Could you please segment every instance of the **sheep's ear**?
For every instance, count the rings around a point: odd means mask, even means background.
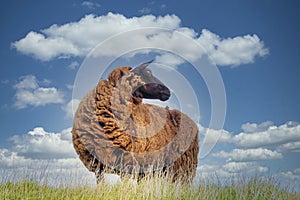
[[[153,62],[153,60],[152,60],[150,61],[149,61],[140,65],[132,70],[132,72],[136,72],[137,73],[143,71],[147,66]]]
[[[116,86],[117,83],[120,78],[124,75],[129,73],[129,71],[133,68],[129,66],[123,66],[125,67],[120,67],[115,69],[111,72],[110,73],[108,77],[108,79],[109,83],[110,83],[114,86]]]

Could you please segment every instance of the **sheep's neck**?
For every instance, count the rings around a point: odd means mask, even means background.
[[[134,105],[132,109],[130,118],[134,121],[135,125],[142,127],[144,126],[148,126],[150,124],[149,109],[145,106],[142,104],[134,104]]]
[[[129,95],[132,92],[127,88],[115,88],[106,81],[101,81],[96,88],[96,118],[103,132],[108,139],[112,141],[113,145],[117,146],[125,150],[125,151],[138,152],[152,151],[157,150],[166,145],[173,137],[176,131],[169,128],[166,129],[169,135],[168,137],[160,133],[161,130],[166,128],[164,125],[169,115],[167,109],[162,109],[156,106],[139,103],[134,103]],[[159,146],[154,144],[158,137],[161,142]],[[152,145],[152,140],[154,141]]]
[[[99,123],[102,127],[104,132],[108,138],[116,140],[119,135],[131,137],[132,135],[136,135],[135,130],[136,132],[136,125],[141,127],[145,126],[150,123],[147,107],[131,95],[131,88],[127,87],[124,85],[120,85],[117,87],[110,85],[107,81],[103,80],[98,83],[98,84],[95,90],[96,94],[95,103],[96,101],[96,118]]]
[[[132,89],[122,85],[118,87],[114,87],[112,91],[111,104],[111,111],[113,114],[116,120],[117,120],[118,126],[124,130],[136,130],[135,126],[146,126],[150,123],[149,114],[148,108],[142,104],[142,99],[136,98],[131,95],[132,91],[131,92]]]

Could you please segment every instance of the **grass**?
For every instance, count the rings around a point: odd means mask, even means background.
[[[153,199],[157,200],[162,199],[203,199],[207,200],[224,199],[243,199],[247,200],[258,199],[277,199],[300,200],[300,193],[295,191],[292,187],[287,187],[283,189],[281,185],[272,179],[266,179],[255,177],[248,180],[244,179],[237,180],[233,179],[227,181],[231,184],[211,184],[207,181],[197,186],[190,184],[183,184],[179,182],[173,183],[170,178],[163,178],[159,176],[152,176],[141,180],[138,184],[131,179],[125,177],[122,182],[113,186],[104,183],[101,183],[96,187],[86,185],[80,186],[58,186],[56,187],[38,183],[33,181],[27,180],[15,182],[8,182],[0,184],[0,199],[7,200],[5,199],[19,200],[52,199],[84,199],[82,200],[103,199],[107,200],[114,199]]]

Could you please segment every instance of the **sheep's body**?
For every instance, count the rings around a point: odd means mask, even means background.
[[[138,173],[141,178],[146,173],[151,173],[157,169],[170,170],[174,176],[174,180],[180,178],[194,177],[197,165],[198,143],[198,130],[196,124],[187,116],[177,110],[171,110],[148,104],[143,104],[140,99],[131,97],[132,89],[137,82],[134,75],[127,70],[122,77],[118,77],[118,84],[112,81],[112,75],[111,74],[108,81],[104,80],[100,81],[97,86],[86,95],[81,102],[75,115],[74,125],[72,130],[74,147],[84,165],[91,171],[96,173],[97,181],[100,181],[101,174],[104,169],[108,169],[117,173]]]

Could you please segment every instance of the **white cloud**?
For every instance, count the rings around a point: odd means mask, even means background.
[[[53,82],[51,80],[47,79],[43,79],[42,83],[46,85],[49,85]]]
[[[0,149],[0,167],[11,167],[17,165],[20,167],[23,167],[28,165],[33,164],[32,160],[24,157],[25,156],[20,156],[16,153],[18,152],[12,152],[7,149]]]
[[[199,160],[200,165],[198,166],[197,177],[202,180],[205,178],[211,179],[212,177],[216,177],[225,181],[232,177],[244,177],[246,173],[248,177],[254,177],[260,174],[263,176],[269,177],[271,173],[277,177],[290,183],[300,180],[300,168],[285,172],[273,173],[276,168],[273,167],[271,161],[272,160],[280,159],[280,162],[284,162],[286,154],[290,152],[296,153],[300,153],[300,124],[296,122],[287,122],[284,124],[276,127],[273,122],[268,121],[260,124],[250,123],[245,124],[242,126],[243,132],[236,135],[230,133],[225,130],[212,130],[211,140],[214,140],[219,137],[221,138],[221,146],[217,146],[218,151],[212,152],[207,160]],[[200,137],[204,135],[208,129],[198,125]],[[264,148],[264,146],[271,146],[273,150]],[[221,148],[232,149],[226,151],[222,150],[218,150]],[[278,161],[272,161],[275,163]],[[264,163],[264,167],[261,163]]]
[[[270,121],[267,121],[260,124],[252,123],[247,123],[242,125],[241,127],[244,132],[247,133],[259,132],[268,130],[270,127],[274,125],[274,123]]]
[[[128,18],[120,14],[107,13],[109,14],[101,16],[87,15],[76,22],[67,23],[63,25],[53,25],[46,29],[41,30],[40,33],[31,31],[23,38],[12,43],[12,47],[16,48],[19,52],[33,56],[38,59],[45,61],[58,58],[73,56],[85,56],[98,44],[113,35],[140,28],[153,27],[168,29],[153,33],[143,31],[138,35],[133,38],[129,38],[125,41],[116,41],[111,47],[107,47],[108,50],[100,52],[100,56],[118,56],[121,48],[129,47],[133,44],[138,44],[142,47],[152,46],[154,44],[161,46],[162,49],[167,47],[173,51],[179,53],[188,59],[195,60],[200,58],[204,54],[188,45],[180,38],[176,37],[175,31],[184,35],[188,38],[204,47],[217,65],[229,66],[235,66],[247,63],[252,63],[256,57],[260,57],[265,56],[268,52],[263,43],[256,34],[252,35],[239,36],[232,38],[223,38],[205,29],[199,34],[190,28],[182,27],[180,18],[175,15],[156,16],[150,15],[146,15],[139,17],[134,17]]]
[[[38,59],[45,61],[56,57],[63,58],[63,57],[76,56],[82,55],[82,52],[70,41],[62,37],[46,37],[44,34],[31,31],[25,37],[11,45],[19,51],[27,55],[31,55]]]
[[[199,184],[203,183],[207,183],[211,184],[214,183],[221,184],[219,183],[226,184],[230,184],[229,180],[230,181],[234,180],[239,181],[251,180],[258,177],[265,178],[268,180],[275,177],[277,182],[282,184],[286,183],[290,186],[295,186],[297,187],[300,180],[300,167],[289,171],[284,171],[276,173],[272,170],[273,166],[270,167],[261,165],[257,162],[231,162],[225,163],[219,162],[214,162],[210,164],[203,164],[202,160],[202,164],[198,165],[197,170],[196,176],[194,182]]]
[[[284,178],[290,181],[289,182],[289,184],[291,180],[295,182],[293,183],[297,183],[298,182],[299,184],[300,178],[300,168],[297,168],[291,171],[280,172],[277,176]]]
[[[60,186],[76,186],[86,184],[95,185],[95,178],[93,173],[91,173],[86,169],[78,158],[70,158],[50,159],[44,160],[36,158],[27,158],[23,156],[20,156],[17,152],[6,149],[0,149],[0,181],[1,183],[9,181],[11,182],[18,181],[29,180],[33,180],[37,182],[37,183],[51,185],[55,187]]]
[[[31,106],[35,106],[35,107],[53,103],[61,103],[64,101],[63,98],[63,93],[56,88],[54,87],[40,87],[38,83],[38,81],[35,76],[31,75],[26,75],[28,76],[21,77],[19,82],[13,86],[16,90],[15,98],[15,102],[14,104],[16,108],[20,109],[25,108],[30,105]]]
[[[208,30],[204,29],[198,40],[201,45],[206,49],[214,62],[218,65],[224,65],[222,66],[231,65],[237,65],[249,63],[253,63],[256,56],[264,56],[268,54],[268,50],[264,47],[264,43],[261,41],[257,35],[251,35],[239,36],[232,38],[223,38],[213,33]]]
[[[235,162],[256,161],[263,160],[280,159],[283,157],[282,154],[276,151],[272,151],[267,149],[259,148],[255,149],[235,149],[230,152],[221,151],[217,153],[214,153],[212,154],[214,157],[227,158],[227,162]]]
[[[277,147],[277,150],[280,152],[293,152],[300,153],[300,141],[295,141],[297,142],[291,142],[283,144]]]
[[[219,169],[220,169],[220,166],[216,165],[215,165],[201,164],[203,165],[199,165],[197,168],[197,170],[201,173],[210,173],[214,172]]]
[[[300,168],[296,168],[294,171],[294,174],[300,175]]]
[[[152,15],[148,15],[140,17],[127,18],[120,14],[107,13],[107,15],[98,17],[93,15],[87,15],[77,22],[68,23],[60,26],[55,24],[46,29],[40,31],[43,33],[29,32],[26,37],[13,43],[12,46],[22,53],[32,55],[41,60],[50,60],[57,57],[76,56],[84,56],[88,53],[99,43],[112,36],[113,35],[126,31],[144,27],[164,27],[169,29],[173,29],[179,27],[180,19],[174,15],[167,15],[163,17],[156,17]],[[41,46],[46,51],[40,51]]]
[[[149,14],[151,11],[151,9],[147,7],[145,7],[137,11],[140,13],[143,14]]]
[[[30,131],[26,134],[22,135],[16,135],[11,138],[13,142],[13,150],[5,149],[0,149],[0,183],[10,181],[10,182],[28,180],[33,180],[41,184],[45,184],[55,186],[69,186],[88,185],[95,186],[96,181],[94,173],[88,171],[82,163],[76,154],[73,147],[71,137],[71,128],[63,130],[59,133],[51,133],[47,132],[42,128],[36,128],[32,131]],[[108,185],[113,185],[121,182],[121,178],[117,175],[109,174],[104,174],[104,180]]]
[[[232,138],[234,142],[237,146],[255,148],[253,147],[272,146],[276,146],[287,143],[300,141],[300,124],[295,122],[288,122],[284,124],[279,126],[269,126],[269,125],[262,129],[260,125],[251,125],[254,127],[259,127],[257,131],[257,133],[254,128],[253,130],[248,133],[242,132]]]
[[[248,178],[257,176],[259,174],[263,174],[269,171],[268,167],[262,166],[260,165],[256,162],[229,162],[229,163],[222,164],[224,163],[212,164],[203,164],[197,167],[197,175],[195,181],[195,182],[199,181],[201,182],[204,180],[209,182],[214,181],[217,176],[217,181],[221,180],[225,183],[229,180],[237,179],[242,177],[243,178],[247,177]]]
[[[29,180],[33,180],[43,184],[49,184],[55,186],[74,186],[86,184],[95,186],[96,181],[93,173],[89,172],[84,166],[76,154],[72,144],[72,139],[71,128],[66,129],[56,133],[46,132],[43,128],[39,127],[30,131],[26,134],[18,135],[13,136],[10,140],[13,144],[11,149],[6,149],[4,148],[0,149],[0,182]]]
[[[78,68],[80,64],[76,61],[71,62],[67,67],[70,69],[74,69],[73,70],[77,68],[77,66]]]
[[[155,61],[159,63],[163,63],[164,65],[171,66],[176,66],[181,64],[185,62],[183,59],[178,56],[176,56],[172,54],[161,54],[163,55],[156,56]]]
[[[70,90],[73,90],[74,86],[73,84],[66,84],[65,87]]]
[[[223,169],[231,173],[245,173],[249,174],[254,173],[252,174],[259,173],[263,173],[268,171],[269,169],[266,167],[260,166],[255,162],[228,162],[230,163],[226,163],[223,167]]]
[[[202,136],[208,135],[206,137],[207,141],[205,142],[210,143],[210,141],[216,141],[216,139],[218,143],[230,143],[231,141],[232,136],[231,133],[223,129],[219,130],[212,129],[206,128],[199,124],[198,123],[199,134]]]
[[[14,147],[14,151],[18,153],[18,155],[22,156],[26,158],[39,159],[47,159],[68,158],[72,158],[77,157],[73,147],[72,142],[72,137],[71,128],[66,129],[61,131],[62,132],[56,133],[46,132],[42,127],[38,127],[30,131],[26,134],[20,135],[16,135],[11,138]]]
[[[26,158],[23,156],[18,155],[18,153],[7,149],[0,149],[0,183],[11,181],[9,182],[28,180],[33,180],[37,182],[37,183],[50,185],[55,187],[60,186],[79,186],[86,185],[95,186],[96,180],[94,173],[88,171],[79,159],[80,158],[70,158],[48,159],[47,160],[36,158]],[[121,182],[121,177],[115,174],[104,174],[104,180],[106,184],[111,185],[115,185]]]
[[[101,5],[99,3],[90,1],[83,1],[81,4],[81,5],[86,7],[90,9],[95,9],[101,7]]]
[[[9,150],[4,148],[5,149],[0,149],[0,168],[19,168],[30,167],[32,168],[44,165],[50,168],[55,169],[53,168],[60,169],[64,168],[68,169],[77,168],[81,161],[79,159],[75,158],[70,158],[54,159],[42,160],[38,158],[31,158],[20,155],[19,154],[18,152]]]
[[[38,85],[36,77],[32,75],[28,75],[28,76],[21,77],[21,80],[16,84],[14,86],[15,89],[34,89],[38,88]]]
[[[65,111],[67,119],[68,118],[73,118],[73,115],[74,113],[77,109],[79,105],[80,101],[81,100],[75,99],[73,99],[71,100],[61,108]]]

